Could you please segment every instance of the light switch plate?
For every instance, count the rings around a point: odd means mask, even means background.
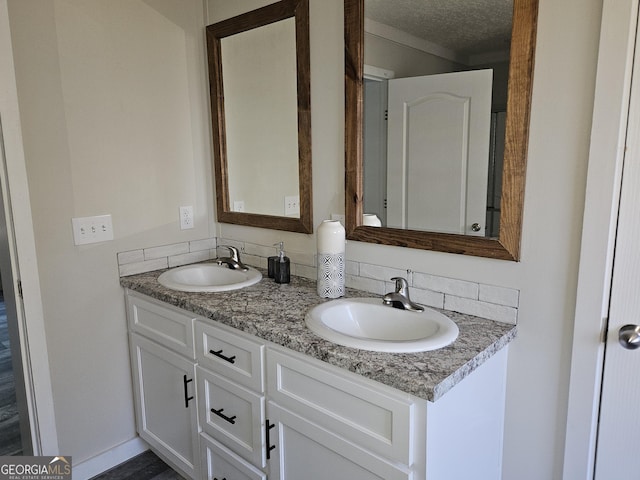
[[[80,217],[72,218],[72,225],[75,245],[80,245],[103,242],[113,240],[113,235],[112,218],[110,214],[97,216],[87,217]]]

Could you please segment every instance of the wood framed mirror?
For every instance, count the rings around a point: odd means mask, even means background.
[[[513,0],[511,32],[506,93],[506,110],[504,142],[504,154],[502,166],[498,235],[481,236],[411,228],[410,224],[403,228],[375,227],[364,224],[364,160],[363,134],[365,42],[365,0],[344,0],[345,14],[344,26],[345,36],[345,142],[346,231],[348,239],[366,242],[516,261],[520,260],[520,245],[522,224],[528,137],[538,5],[538,0]],[[474,231],[479,225],[474,223]]]
[[[206,30],[212,119],[217,216],[219,222],[306,233],[313,233],[312,205],[311,124],[309,29],[309,0],[284,0],[208,26]]]

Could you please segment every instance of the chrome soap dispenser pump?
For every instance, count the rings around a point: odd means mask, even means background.
[[[275,282],[281,284],[290,282],[290,259],[285,256],[284,247],[284,243],[280,241],[279,245],[280,249],[279,251],[278,258],[275,262],[275,266],[274,277]]]

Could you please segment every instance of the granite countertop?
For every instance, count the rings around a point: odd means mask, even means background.
[[[459,326],[459,336],[452,345],[438,350],[418,353],[381,353],[340,346],[320,338],[306,327],[304,317],[309,308],[325,301],[316,294],[316,282],[292,275],[290,284],[277,284],[263,272],[264,278],[257,284],[240,290],[217,293],[194,293],[174,291],[159,284],[157,278],[165,269],[120,278],[122,286],[269,341],[350,371],[429,401],[436,401],[476,368],[516,337],[516,326],[444,310],[439,310]],[[372,297],[376,295],[347,288],[346,297]]]

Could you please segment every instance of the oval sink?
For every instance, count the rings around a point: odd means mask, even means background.
[[[188,265],[171,269],[161,274],[158,278],[159,283],[164,286],[174,290],[190,292],[218,292],[229,291],[243,288],[254,284],[258,282],[262,279],[262,274],[258,271],[250,267],[248,271],[233,270],[223,265],[213,263],[199,264]]]
[[[383,305],[381,298],[350,298],[331,301],[314,307],[307,312],[305,319],[307,326],[320,337],[340,345],[373,351],[403,353],[428,351],[442,348],[452,343],[458,337],[458,326],[445,315],[426,307],[424,312],[411,312]]]

